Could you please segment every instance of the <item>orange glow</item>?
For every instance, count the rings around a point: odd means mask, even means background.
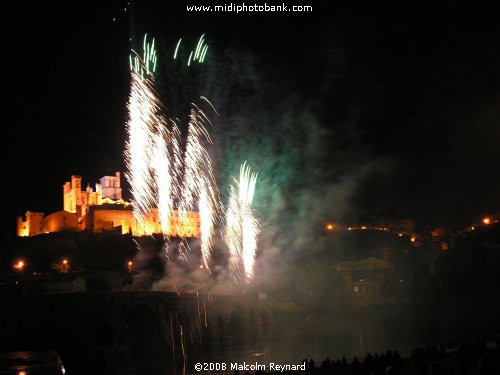
[[[202,264],[198,267],[201,269],[203,269],[204,268]]]
[[[415,236],[412,236],[411,238],[411,242],[415,242],[416,239]]]
[[[403,233],[398,233],[398,236],[401,237],[403,236]]]
[[[489,225],[491,223],[491,219],[488,217],[487,217],[483,219],[483,223],[487,225]]]
[[[13,268],[19,271],[22,271],[24,268],[26,264],[25,263],[21,258],[19,261],[18,259],[18,262],[13,265]]]
[[[65,258],[61,260],[61,263],[59,267],[59,271],[63,273],[67,273],[69,270],[69,261]]]
[[[328,223],[326,224],[326,228],[328,231],[332,231],[334,229],[334,225],[332,223]]]
[[[132,273],[133,262],[129,260],[127,263],[127,268],[129,273]]]
[[[361,228],[362,230],[366,230],[368,228],[366,226],[362,226]]]

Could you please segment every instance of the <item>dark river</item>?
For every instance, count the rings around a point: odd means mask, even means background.
[[[302,311],[275,312],[271,320],[266,323],[253,326],[241,326],[238,334],[230,334],[217,337],[202,337],[201,344],[199,340],[187,349],[185,373],[195,373],[195,363],[259,363],[268,366],[271,362],[281,364],[299,364],[303,358],[313,358],[318,365],[328,356],[336,360],[345,356],[350,361],[354,356],[363,357],[369,352],[378,353],[396,349],[402,356],[408,356],[413,348],[431,345],[447,344],[451,341],[470,340],[481,338],[493,342],[500,333],[500,324],[496,309],[485,301],[472,301],[456,300],[438,305],[413,303],[409,305],[357,310],[319,311],[306,312]],[[0,354],[0,374],[26,375],[31,374],[65,374],[64,364],[55,351],[19,351]],[[124,359],[116,373],[131,374],[152,373],[137,371],[129,357]],[[151,355],[151,368],[155,368],[155,363],[158,359]],[[96,373],[114,373],[101,369],[96,369]],[[176,366],[182,374],[182,366]]]
[[[31,375],[31,374],[44,375],[58,375],[65,374],[65,370],[61,360],[55,351],[46,350],[40,351],[28,351],[8,352],[0,353],[0,374]]]

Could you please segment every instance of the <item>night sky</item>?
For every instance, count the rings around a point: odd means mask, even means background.
[[[186,12],[183,6],[133,0],[125,13],[126,1],[55,1],[26,3],[9,13],[16,21],[15,30],[4,31],[4,68],[7,105],[4,109],[2,157],[5,165],[2,223],[4,236],[15,231],[15,216],[29,210],[51,212],[62,209],[62,185],[73,174],[83,175],[83,182],[93,184],[104,174],[124,169],[122,157],[125,138],[126,103],[129,85],[128,53],[131,46],[141,42],[145,32],[157,38],[159,59],[158,90],[168,110],[179,118],[198,95],[208,96],[222,117],[214,123],[214,155],[222,184],[246,157],[261,173],[261,205],[274,208],[269,202],[280,198],[279,210],[298,212],[308,206],[320,220],[329,218],[352,223],[379,216],[413,218],[420,226],[462,226],[485,214],[500,212],[500,34],[498,13],[488,9],[422,8],[418,5],[333,5],[331,9],[313,2],[313,13],[194,14]],[[171,56],[179,36],[194,42],[204,33],[210,47],[206,65],[189,70],[171,63]]]

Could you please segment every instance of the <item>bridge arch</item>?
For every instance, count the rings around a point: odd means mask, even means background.
[[[165,338],[166,336],[160,316],[149,306],[145,304],[139,304],[132,307],[126,314],[118,339],[118,345],[124,345],[129,347],[130,359],[133,363],[134,373],[139,375],[146,374],[159,374],[172,373],[174,362],[172,358],[171,349]]]

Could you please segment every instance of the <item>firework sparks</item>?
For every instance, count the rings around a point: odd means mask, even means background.
[[[154,172],[156,193],[157,197],[157,204],[159,219],[164,237],[168,240],[172,229],[170,225],[170,219],[175,209],[175,203],[179,196],[180,188],[178,184],[180,167],[182,163],[180,152],[179,139],[180,133],[176,123],[172,120],[170,130],[162,116],[160,116],[157,123],[153,154],[153,164],[152,168]]]
[[[199,39],[194,49],[190,50],[187,61],[187,67],[191,66],[192,63],[197,62],[200,64],[204,63],[206,54],[208,50],[208,43],[207,45],[204,39],[205,35],[204,33]],[[181,37],[177,43],[174,50],[173,56],[173,60],[180,59],[180,54],[179,52],[182,39]],[[132,61],[131,64],[132,66]]]
[[[172,357],[174,365],[173,367],[174,371],[174,375],[175,375],[176,372],[175,371],[176,368],[175,363],[175,343],[173,325],[173,321],[171,312],[169,312],[170,322],[170,326],[172,345],[171,344],[172,350]]]
[[[180,326],[180,331],[181,349],[183,357],[183,368],[182,373],[184,374],[186,373],[187,357],[185,347],[185,340],[182,323]]]
[[[170,231],[169,224],[170,216],[173,210],[173,203],[171,165],[167,144],[167,140],[168,134],[166,128],[161,127],[158,129],[159,133],[155,138],[153,154],[153,158],[155,178],[158,196],[158,213],[162,231],[164,235],[168,238]]]
[[[180,38],[176,46],[175,51],[173,57],[174,61],[177,57],[177,56],[180,44],[181,44],[182,38]]]
[[[129,120],[127,124],[127,130],[129,137],[125,154],[127,162],[128,172],[126,176],[131,185],[134,208],[134,214],[140,224],[145,216],[150,215],[153,208],[157,208],[162,234],[168,239],[171,230],[170,225],[170,218],[174,208],[175,201],[178,196],[180,189],[178,185],[178,172],[182,163],[179,142],[180,133],[176,123],[171,121],[170,128],[163,114],[165,110],[154,89],[154,73],[156,69],[157,57],[154,45],[154,38],[150,45],[145,34],[143,45],[143,54],[142,58],[134,51],[130,58],[132,82],[128,108],[129,112]]]
[[[134,214],[139,223],[141,218],[150,211],[154,204],[154,199],[152,187],[153,181],[149,164],[153,142],[154,128],[157,120],[156,115],[156,109],[158,106],[158,100],[149,82],[143,79],[136,70],[131,71],[131,92],[129,98],[128,106],[129,118],[127,124],[127,128],[128,138],[126,146],[125,156],[127,164],[127,171],[125,175],[131,185],[132,200],[134,205]]]
[[[255,216],[253,209],[248,205],[243,205],[242,210],[242,240],[243,264],[244,266],[246,279],[249,280],[254,277],[254,271],[255,255],[257,247],[257,237],[259,233],[259,223]]]
[[[203,63],[205,59],[206,54],[208,50],[208,45],[205,45],[201,54],[200,61],[200,63]]]
[[[152,185],[153,181],[149,164],[153,142],[154,129],[158,120],[158,109],[161,105],[152,87],[153,78],[152,73],[153,69],[149,69],[156,55],[152,47],[147,42],[147,35],[145,35],[143,44],[144,54],[144,59],[140,58],[136,52],[132,51],[134,56],[130,55],[131,79],[131,90],[128,103],[129,118],[126,126],[128,135],[125,153],[125,157],[127,165],[127,171],[125,175],[131,185],[132,200],[134,204],[134,214],[139,224],[143,216],[149,213],[154,204]],[[144,72],[146,72],[147,79],[144,79]]]
[[[207,270],[210,270],[211,251],[214,239],[215,223],[217,219],[218,211],[218,191],[213,174],[212,163],[205,146],[212,143],[209,135],[204,125],[211,122],[202,110],[193,104],[190,115],[186,149],[184,160],[183,192],[179,209],[180,215],[180,221],[183,226],[187,221],[187,212],[194,210],[197,202],[200,219],[200,235],[202,259],[202,263]]]
[[[197,45],[195,52],[195,60],[199,58],[200,50],[203,46],[204,33],[200,38]]]
[[[242,236],[241,221],[238,196],[237,192],[237,188],[234,184],[230,186],[229,199],[226,212],[226,227],[223,236],[229,250],[229,272],[235,281],[239,278],[240,273],[239,269],[241,256],[242,252],[241,241]],[[237,186],[237,181],[234,182]]]
[[[215,181],[212,164],[207,148],[212,142],[206,126],[212,124],[209,117],[194,103],[190,111],[185,152],[181,151],[181,134],[175,121],[167,122],[163,115],[164,109],[154,90],[154,72],[156,68],[157,56],[154,47],[154,39],[150,45],[145,35],[143,46],[144,51],[141,56],[134,52],[130,57],[132,87],[128,105],[129,117],[127,128],[129,137],[125,154],[128,168],[126,176],[130,183],[135,215],[139,222],[157,208],[161,229],[167,242],[173,230],[183,239],[178,247],[180,258],[187,260],[186,252],[190,249],[185,240],[190,222],[189,217],[192,211],[198,211],[200,224],[201,262],[204,269],[210,272],[211,256],[220,209],[219,192]],[[225,226],[223,237],[229,249],[229,272],[235,280],[244,278],[248,281],[254,277],[254,267],[259,231],[259,223],[252,206],[257,176],[246,163],[241,164],[239,179],[235,179],[230,188],[230,196],[225,216]],[[202,34],[196,46],[189,54],[188,65],[194,62],[202,63],[206,56],[208,47]],[[171,228],[170,219],[177,205],[179,218],[176,228]],[[180,38],[174,51],[174,59],[178,58]],[[206,98],[201,97],[217,113],[211,103]]]
[[[257,177],[258,173],[252,173],[250,168],[245,162],[240,169],[240,180],[239,184],[240,192],[240,202],[242,209],[242,241],[243,263],[247,280],[253,278],[254,274],[255,253],[257,248],[257,237],[259,233],[259,224],[253,209],[251,207],[254,195]]]
[[[236,178],[230,188],[230,195],[226,215],[226,228],[223,235],[230,252],[229,267],[230,273],[234,279],[240,278],[242,273],[239,267],[243,267],[245,279],[249,280],[254,277],[254,272],[255,254],[257,247],[257,239],[259,232],[259,224],[254,211],[251,206],[253,199],[257,177],[257,173],[252,173],[251,169],[245,162],[240,168],[240,177],[238,182]]]

